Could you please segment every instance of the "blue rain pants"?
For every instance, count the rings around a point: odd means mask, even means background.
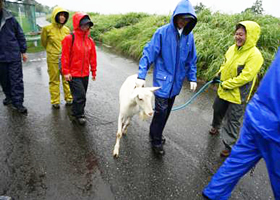
[[[204,195],[213,200],[224,200],[229,199],[232,191],[237,183],[241,177],[247,173],[250,169],[256,165],[261,158],[265,160],[269,175],[272,187],[273,192],[276,200],[280,200],[280,144],[276,142],[265,137],[247,123],[244,123],[241,131],[240,138],[236,144],[232,149],[231,154],[220,168],[217,173],[213,176],[211,181],[208,185],[203,191]]]

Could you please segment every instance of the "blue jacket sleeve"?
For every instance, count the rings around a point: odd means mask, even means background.
[[[186,76],[190,82],[196,82],[197,80],[196,74],[197,72],[196,61],[197,63],[197,57],[195,45],[194,38],[192,33],[190,33],[190,49],[187,60],[186,65],[187,69],[188,68]]]
[[[148,44],[144,47],[143,54],[142,58],[140,59],[139,66],[138,78],[145,80],[149,68],[154,62],[158,56],[160,52],[161,48],[161,39],[159,31],[156,31],[151,40]]]
[[[17,21],[18,20],[14,19],[15,23],[16,37],[18,41],[20,47],[20,51],[21,53],[25,53],[27,49],[27,46],[25,36],[22,29],[20,25]]]

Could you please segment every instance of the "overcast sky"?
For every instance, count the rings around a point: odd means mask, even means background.
[[[131,12],[144,12],[152,14],[167,14],[172,13],[179,0],[38,0],[36,1],[42,4],[52,7],[58,5],[63,7],[69,10],[89,12],[97,12],[103,14],[115,14]],[[213,11],[218,11],[230,14],[239,13],[249,7],[251,7],[256,0],[191,0],[193,7],[201,2]],[[263,6],[265,14],[269,14],[280,18],[280,11],[276,11],[280,9],[280,0],[263,0]]]

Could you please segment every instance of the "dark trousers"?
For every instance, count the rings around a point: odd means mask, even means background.
[[[219,129],[220,129],[224,118],[226,120],[225,121],[221,131],[221,133],[223,140],[224,145],[225,144],[226,148],[231,149],[238,139],[241,122],[241,120],[245,110],[245,104],[236,104],[222,99],[217,96],[214,102],[213,106],[214,112],[212,124],[212,127]]]
[[[89,77],[73,77],[71,81],[69,83],[70,89],[73,97],[72,114],[75,117],[79,118],[84,116],[84,110],[86,103],[86,94],[88,86],[88,81]]]
[[[162,136],[163,130],[165,126],[171,111],[173,104],[175,100],[175,96],[171,98],[163,98],[155,96],[155,110],[151,125],[150,126],[150,137],[152,141],[152,145],[157,146],[162,144]]]
[[[6,97],[7,98],[11,99],[11,93],[10,89],[11,89],[9,77],[8,65],[5,63],[0,63],[0,84]]]
[[[4,62],[0,63],[0,83],[3,89],[4,95],[5,93],[6,98],[11,98],[12,100],[13,105],[20,105],[23,103],[24,97],[24,91],[23,78],[22,65],[21,61],[16,61],[18,62],[12,62],[8,63]]]

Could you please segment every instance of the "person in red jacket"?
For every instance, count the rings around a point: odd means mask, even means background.
[[[94,40],[89,36],[90,32],[90,28],[94,25],[93,24],[88,14],[81,13],[75,13],[73,16],[73,26],[74,30],[73,34],[68,35],[63,39],[62,44],[62,55],[61,59],[62,69],[62,73],[64,76],[66,81],[68,81],[73,98],[72,114],[74,117],[74,121],[77,121],[80,125],[84,125],[86,122],[84,112],[86,101],[86,95],[88,84],[89,76],[91,71],[93,81],[97,80],[96,79],[96,69],[97,65],[96,58],[96,52]]]

